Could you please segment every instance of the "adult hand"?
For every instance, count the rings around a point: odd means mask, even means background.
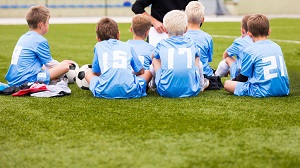
[[[166,29],[160,21],[154,20],[156,21],[152,21],[154,22],[152,23],[157,32],[161,33],[166,32]]]

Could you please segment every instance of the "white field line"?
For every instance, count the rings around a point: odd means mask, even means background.
[[[287,40],[273,39],[269,39],[275,42],[280,42],[289,43],[300,44],[300,41],[292,40]],[[224,35],[212,35],[212,37],[221,38],[235,39],[239,37],[238,36],[234,36]]]

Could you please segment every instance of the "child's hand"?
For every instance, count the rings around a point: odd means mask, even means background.
[[[62,62],[66,63],[70,65],[74,64],[75,62],[71,60],[63,60]]]

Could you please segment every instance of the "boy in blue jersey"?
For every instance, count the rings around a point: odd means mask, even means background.
[[[215,73],[215,77],[216,76],[222,77],[226,75],[230,72],[230,78],[232,79],[236,77],[240,71],[241,67],[242,53],[246,47],[250,46],[254,43],[249,35],[247,34],[248,30],[247,26],[247,22],[251,15],[247,15],[243,17],[241,24],[241,37],[235,39],[231,46],[228,47],[223,54],[223,59],[219,64],[217,69]],[[236,59],[233,57],[236,56]]]
[[[209,62],[212,62],[213,52],[213,43],[211,35],[210,35],[202,30],[199,29],[202,25],[204,21],[204,7],[200,2],[196,1],[192,1],[186,6],[185,13],[187,14],[188,20],[188,29],[184,36],[192,39],[196,42],[197,46],[200,50],[201,54],[200,59],[202,63],[203,67],[203,72],[204,76],[209,77],[213,76],[214,73],[212,68],[210,67]]]
[[[95,97],[112,99],[115,98],[137,98],[141,97],[146,96],[146,87],[151,78],[151,71],[144,71],[143,65],[139,60],[133,48],[129,45],[119,40],[120,36],[118,26],[116,22],[110,18],[104,17],[97,23],[96,30],[97,38],[98,42],[94,48],[94,56],[91,71],[87,71],[85,77],[89,84],[90,84],[89,88]]]
[[[248,34],[254,42],[254,44],[246,48],[243,52],[243,56],[241,66],[241,71],[239,75],[235,78],[231,80],[226,80],[224,86],[225,90],[238,96],[268,97],[273,96],[285,96],[289,94],[289,80],[283,54],[279,45],[266,38],[270,33],[269,24],[269,20],[265,15],[259,14],[255,14],[248,19],[247,24],[248,30]]]
[[[128,44],[133,48],[134,48],[136,54],[137,54],[140,61],[143,65],[145,71],[150,71],[150,67],[152,63],[152,59],[151,56],[154,49],[154,47],[148,43],[144,41],[148,35],[149,34],[149,30],[152,24],[150,18],[142,14],[138,14],[134,16],[133,16],[131,25],[130,30],[133,34],[133,39],[126,42]]]
[[[20,86],[28,82],[42,82],[46,84],[50,84],[50,81],[56,80],[69,71],[69,67],[73,61],[65,60],[60,63],[52,58],[49,47],[48,42],[43,36],[48,32],[49,28],[49,23],[50,13],[48,8],[42,5],[37,5],[30,8],[26,14],[26,20],[28,24],[29,31],[20,37],[14,49],[12,57],[11,64],[5,77],[8,82],[9,86]]]
[[[195,43],[192,39],[182,36],[187,30],[187,18],[186,14],[182,11],[176,10],[172,10],[165,15],[163,21],[164,26],[167,30],[169,38],[161,40],[157,45],[154,51],[153,56],[153,64],[156,74],[155,82],[156,84],[156,89],[159,94],[164,97],[186,97],[195,96],[199,94],[201,88],[200,83],[199,68],[198,70],[200,52]]]

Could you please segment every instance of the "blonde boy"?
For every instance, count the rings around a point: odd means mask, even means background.
[[[182,11],[174,10],[169,12],[164,16],[163,23],[167,31],[169,38],[160,41],[156,47],[153,54],[153,64],[156,74],[155,82],[157,87],[155,88],[159,94],[164,97],[186,97],[195,96],[199,94],[201,88],[200,83],[199,68],[198,70],[200,52],[197,47],[193,40],[183,36],[183,35],[187,30],[187,18],[186,14]]]

